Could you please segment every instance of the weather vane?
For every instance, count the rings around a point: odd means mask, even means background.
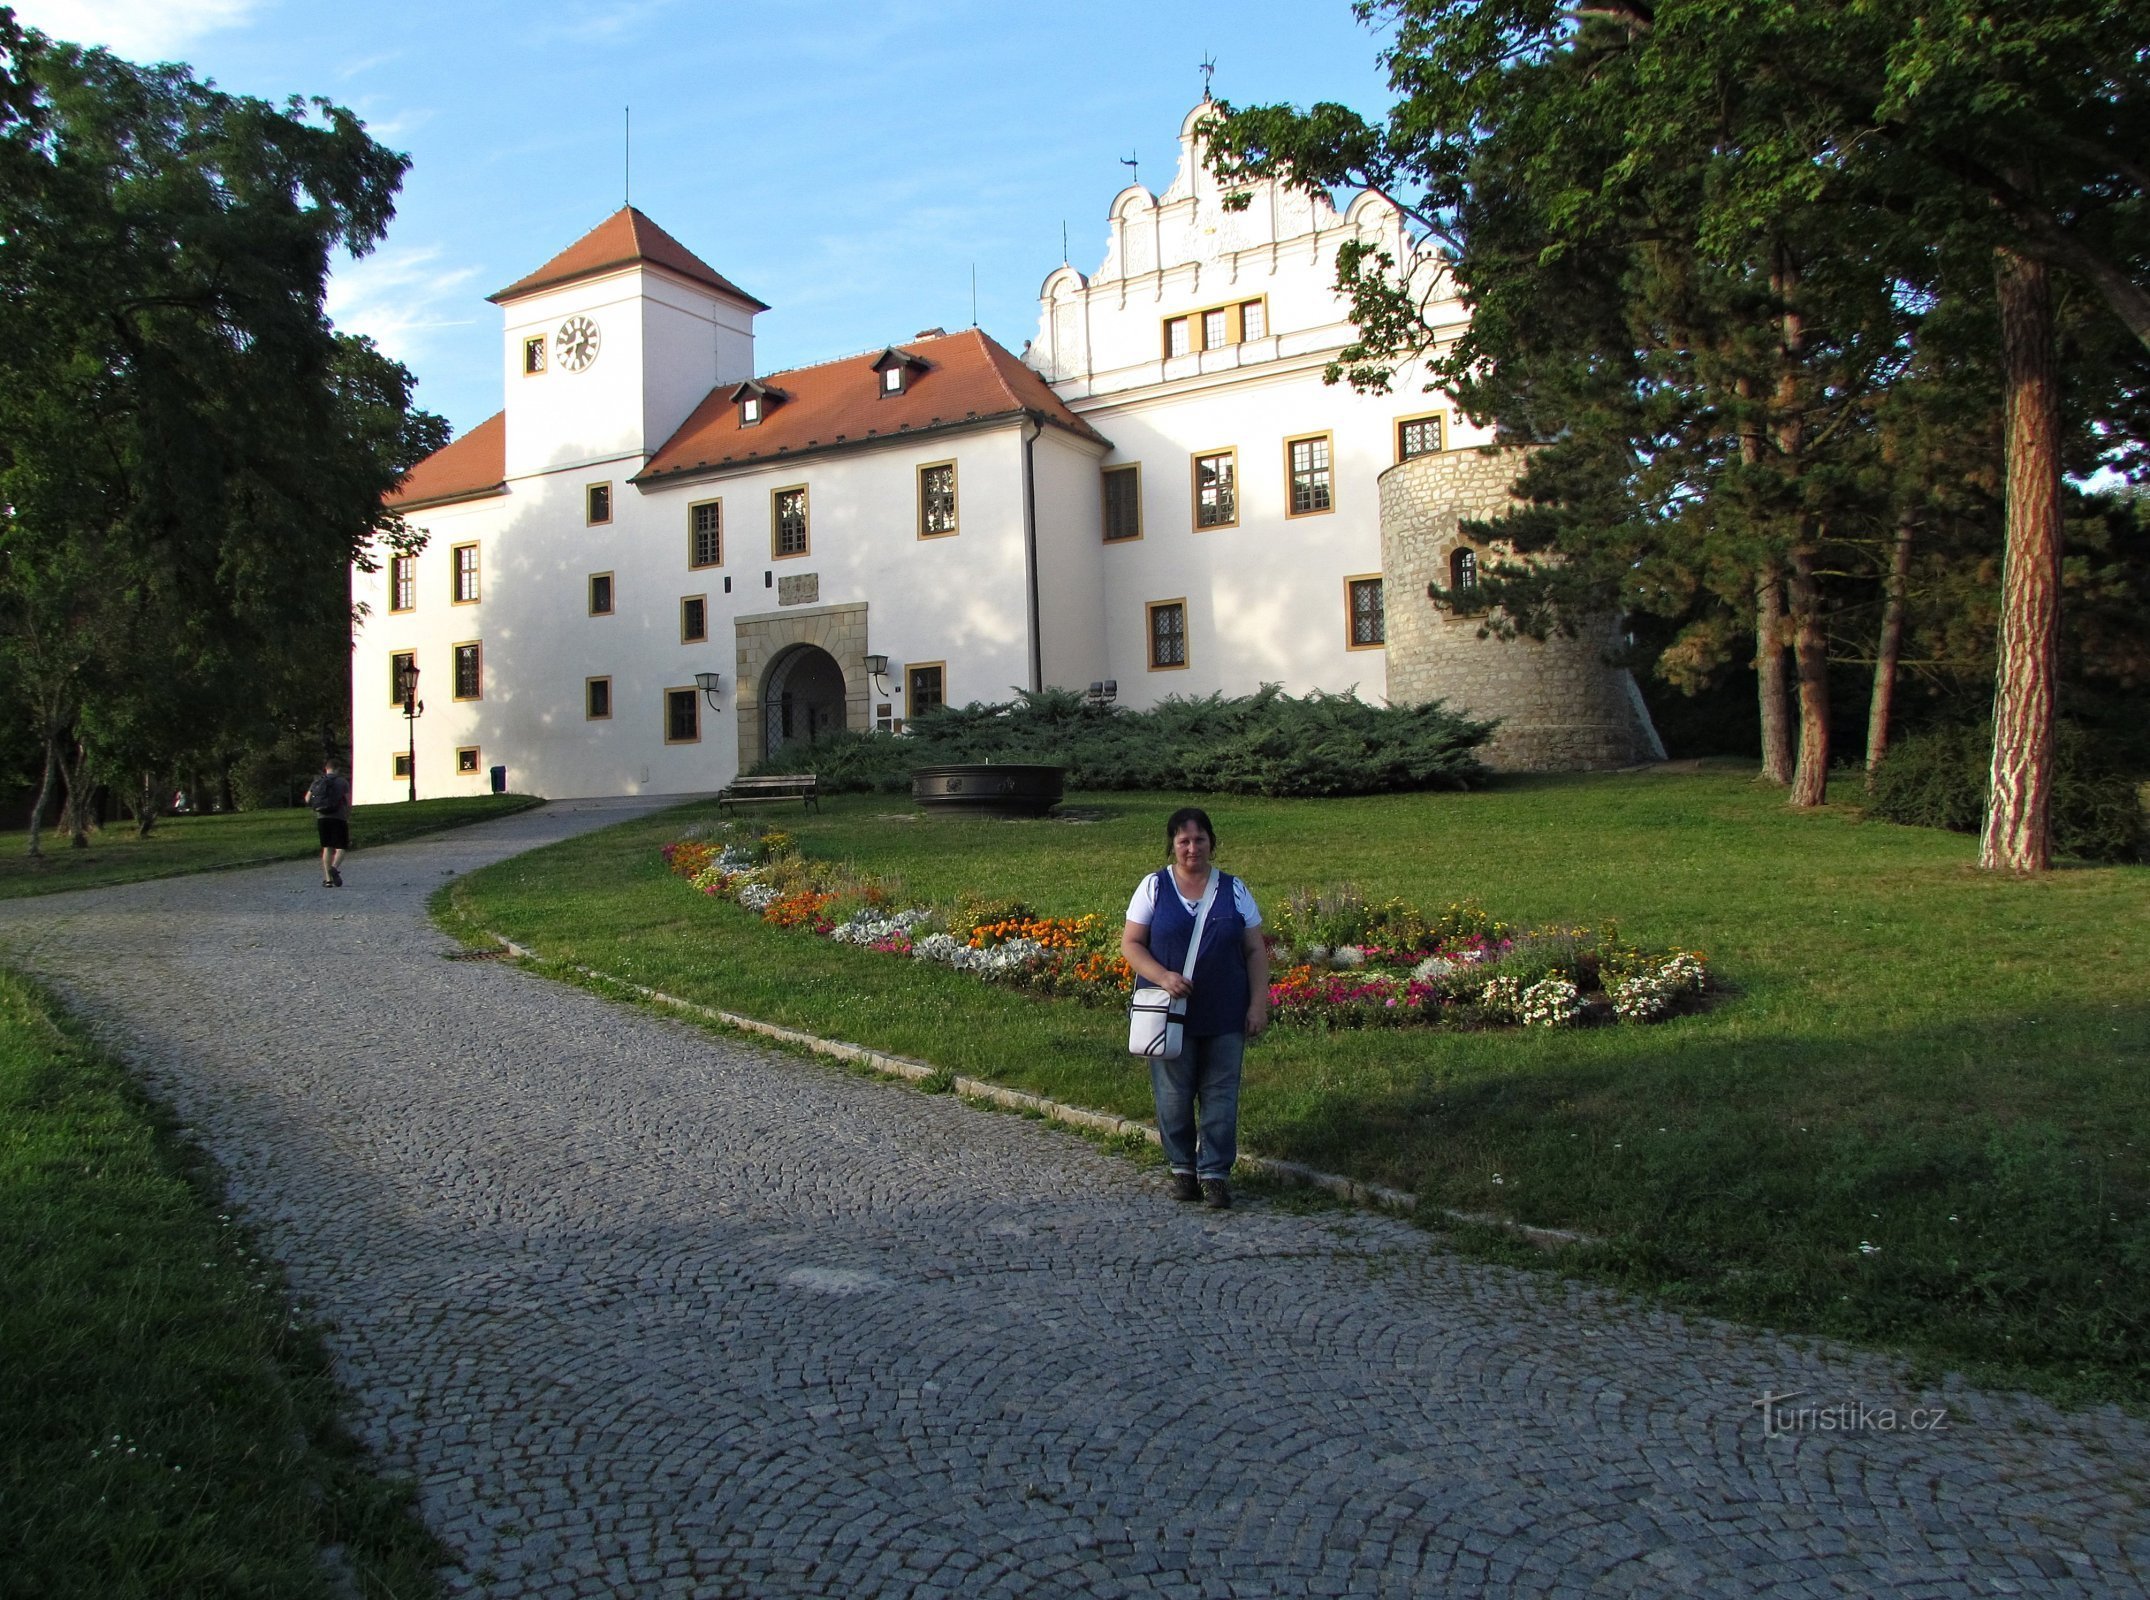
[[[1205,102],[1212,99],[1211,84],[1216,68],[1216,62],[1213,56],[1206,54],[1199,68],[1204,84],[1203,98]]]
[[[1133,182],[1139,185],[1138,151],[1125,158],[1120,158],[1120,164],[1130,167]]]

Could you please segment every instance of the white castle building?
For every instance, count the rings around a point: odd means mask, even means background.
[[[1661,754],[1631,680],[1603,663],[1604,636],[1541,645],[1478,639],[1478,619],[1434,606],[1425,585],[1467,578],[1478,555],[1455,519],[1499,505],[1509,470],[1407,369],[1389,397],[1323,384],[1322,369],[1355,335],[1333,283],[1339,245],[1370,236],[1404,263],[1419,259],[1392,204],[1363,194],[1343,209],[1269,183],[1232,211],[1198,150],[1207,101],[1185,119],[1177,177],[1161,197],[1135,185],[1114,198],[1105,264],[1089,279],[1065,264],[1044,281],[1039,335],[1019,358],[981,331],[926,331],[877,351],[796,370],[756,374],[752,323],[764,305],[630,207],[490,299],[502,308],[503,410],[416,466],[391,502],[429,537],[423,552],[354,576],[354,788],[362,803],[400,798],[410,777],[399,674],[419,667],[416,755],[420,793],[477,792],[500,765],[514,788],[553,796],[710,791],[775,750],[835,727],[896,729],[932,705],[1115,680],[1120,705],[1260,686],[1425,700],[1504,720],[1492,757],[1506,766],[1610,766]],[[1433,305],[1436,326],[1464,315],[1452,297]]]

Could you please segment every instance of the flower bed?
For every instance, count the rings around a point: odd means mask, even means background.
[[[1264,926],[1272,952],[1271,1018],[1282,1026],[1565,1027],[1596,1023],[1650,1023],[1693,1008],[1712,983],[1701,952],[1636,948],[1609,922],[1593,928],[1520,928],[1497,921],[1473,903],[1459,903],[1432,917],[1398,899],[1372,904],[1347,886],[1290,894]],[[705,893],[731,900],[779,927],[798,929],[879,953],[930,961],[1039,993],[1109,1004],[1125,1000],[1133,975],[1118,949],[1121,925],[1104,917],[1048,918],[1017,902],[965,896],[952,907],[902,906],[901,885],[865,877],[837,863],[808,860],[787,833],[728,821],[714,838],[687,838],[662,847],[667,868]]]

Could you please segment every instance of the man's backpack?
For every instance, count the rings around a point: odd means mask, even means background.
[[[315,777],[306,796],[306,804],[318,814],[329,814],[341,809],[349,793],[348,784],[340,774],[324,773]]]

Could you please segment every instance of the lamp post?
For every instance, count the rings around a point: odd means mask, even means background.
[[[419,671],[414,658],[403,665],[400,675],[400,683],[404,715],[407,723],[407,773],[409,782],[407,799],[416,802],[415,720],[424,713],[424,704],[417,697]]]

